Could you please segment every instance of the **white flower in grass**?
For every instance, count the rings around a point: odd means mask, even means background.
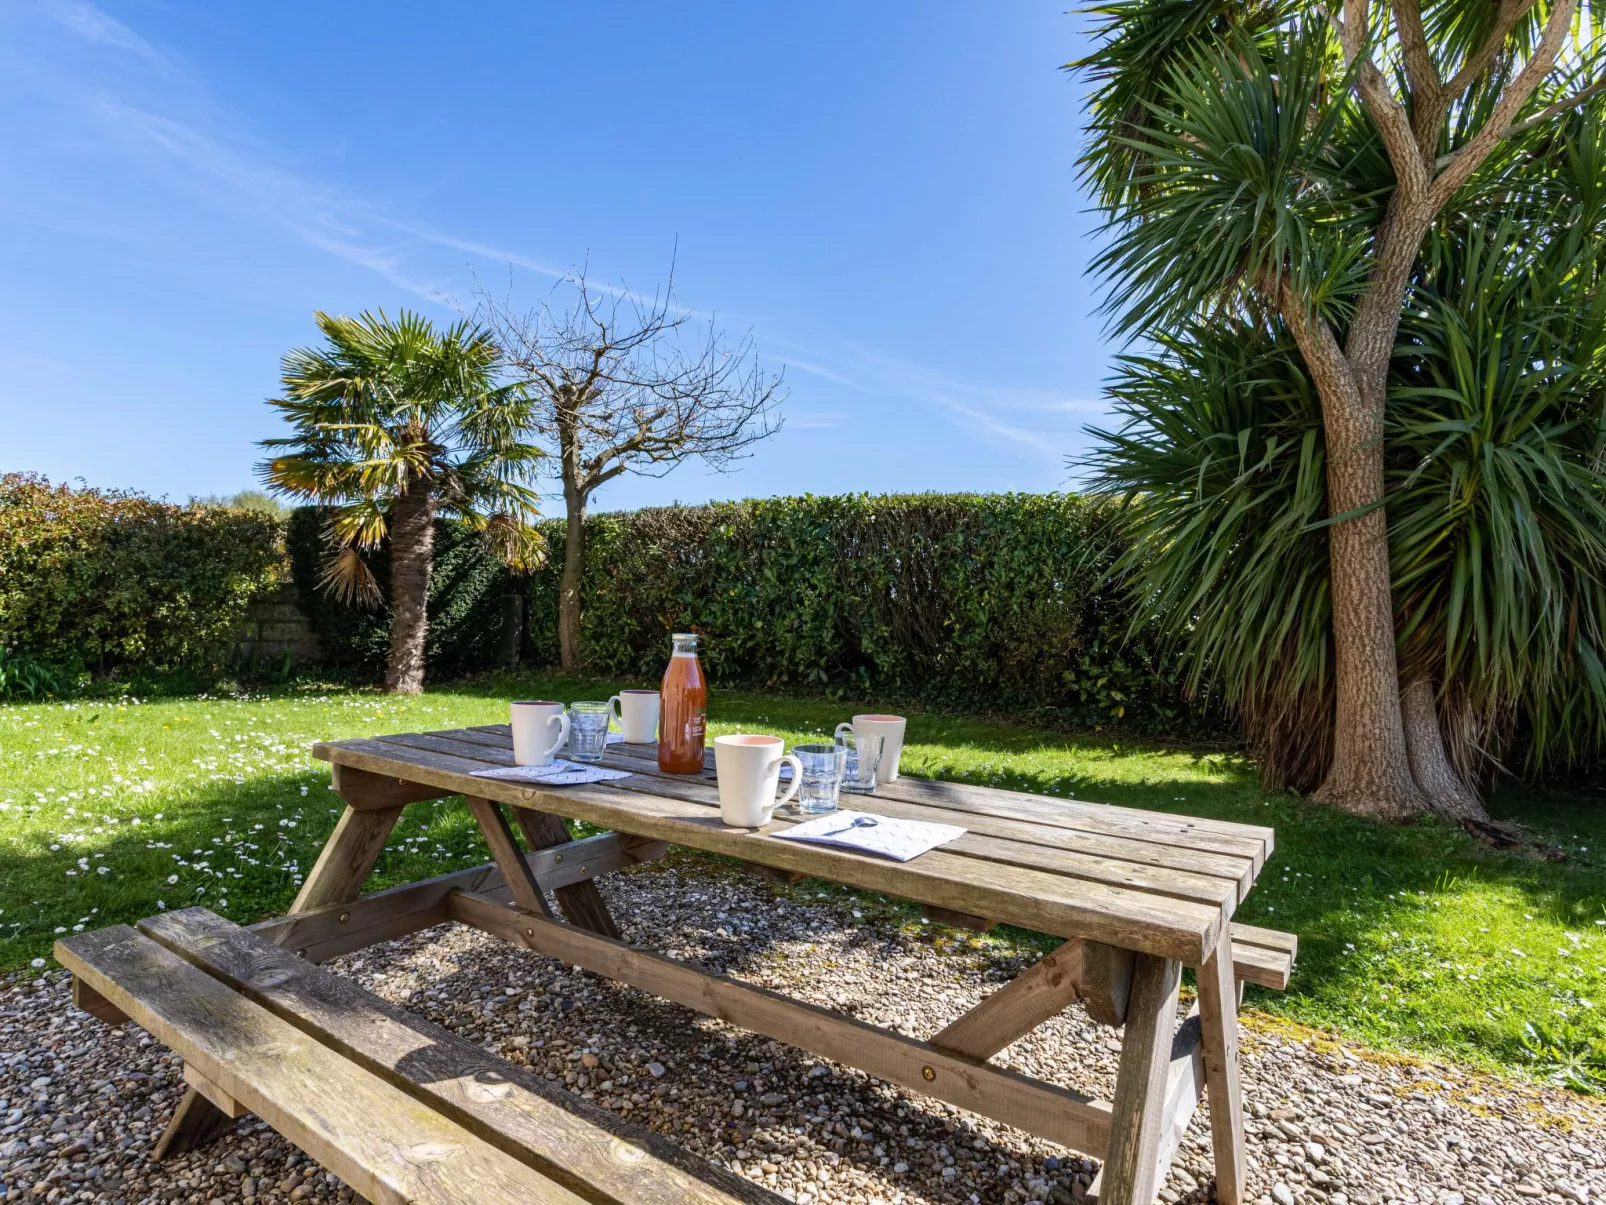
[[[41,957],[37,957],[30,961],[30,966],[37,969],[45,966],[45,959]]]
[[[173,874],[168,877],[168,884],[175,884],[179,881],[179,877],[177,874]]]

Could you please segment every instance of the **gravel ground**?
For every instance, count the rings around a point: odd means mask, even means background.
[[[982,1203],[1062,1205],[1080,1200],[1098,1165],[1077,1154],[457,926],[444,926],[331,963],[374,992],[565,1083],[577,1092],[801,1203]],[[1606,1201],[1606,1108],[1571,1093],[1359,1049],[1251,1014],[1242,1044],[1252,1200],[1275,1203]],[[0,992],[0,1195],[5,1201],[346,1201],[352,1192],[252,1118],[208,1149],[155,1166],[146,1157],[182,1090],[180,1061],[132,1024],[114,1030],[71,1008],[68,979],[58,972],[12,982]],[[606,880],[602,886],[629,939],[906,1033],[929,1035],[1023,967],[1005,944],[935,925],[911,927],[891,909],[802,885],[787,891],[702,859],[680,856]],[[1119,1055],[1119,1036],[1073,1008],[997,1057],[1017,1069],[1109,1096]],[[1210,1200],[1213,1191],[1207,1109],[1200,1108],[1160,1197],[1167,1202]]]

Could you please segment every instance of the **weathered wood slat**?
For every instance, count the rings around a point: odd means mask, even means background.
[[[1257,871],[1275,847],[1275,831],[1269,827],[1191,817],[1172,813],[1032,795],[1003,789],[902,775],[896,783],[878,785],[875,798],[887,797],[915,802],[948,802],[947,806],[989,815],[1074,827],[1087,823],[1094,831],[1134,837],[1187,848],[1214,849],[1253,857]],[[615,746],[609,750],[612,756],[651,758],[649,749]],[[482,726],[472,730],[511,741],[508,725]],[[705,759],[706,768],[712,768],[712,749]]]
[[[1083,942],[1073,938],[1058,949],[1045,956],[931,1038],[932,1044],[977,1059],[987,1059],[1062,1011],[1077,998],[1077,985],[1081,970]]]
[[[551,916],[551,908],[516,843],[500,803],[470,794],[465,801],[475,818],[503,878],[505,888],[517,904],[525,910]]]
[[[131,928],[119,925],[56,942],[57,959],[213,1082],[375,1205],[417,1201],[440,1205],[531,1205],[582,1205],[583,1199],[335,1052]]]
[[[187,1153],[205,1146],[228,1132],[234,1127],[236,1119],[222,1110],[191,1085],[181,1097],[168,1124],[152,1150],[151,1157],[154,1162],[161,1162],[170,1157]]]
[[[188,1085],[208,1100],[231,1120],[236,1120],[249,1112],[245,1105],[201,1073],[194,1063],[185,1063],[183,1075]]]
[[[335,767],[332,771],[331,786],[347,805],[359,811],[382,811],[416,802],[449,797],[449,793],[392,776],[383,776],[349,767]]]
[[[1199,1010],[1196,1002],[1174,1035],[1166,1083],[1163,1128],[1156,1159],[1155,1185],[1163,1183],[1205,1088]],[[1103,1168],[1087,1190],[1084,1200],[1088,1205],[1098,1205],[1103,1192]]]
[[[571,923],[614,938],[620,937],[620,932],[595,882],[585,876],[570,886],[558,888],[554,893],[565,918]],[[522,808],[514,808],[514,816],[531,851],[572,846],[573,840],[563,818]]]
[[[362,990],[351,981],[309,965],[205,910],[194,907],[141,921],[142,931],[214,978],[434,1108],[479,1137],[507,1151],[590,1200],[626,1203],[649,1201],[670,1205],[779,1202],[777,1197],[547,1082],[536,1072],[516,1067],[431,1023]]]
[[[978,833],[1064,848],[1229,879],[1239,883],[1239,899],[1246,895],[1265,856],[1269,853],[1272,830],[1233,823],[1199,820],[1184,816],[1043,797],[964,784],[901,777],[896,784],[882,784],[864,806],[893,815],[891,808],[919,808],[907,817],[963,825]],[[511,758],[511,739],[504,724],[500,729],[471,729],[425,734],[465,746],[464,755],[489,760],[492,756]],[[608,748],[603,764],[673,781],[696,781],[697,777],[661,774],[649,749],[615,745]],[[976,792],[975,806],[955,807],[951,801],[930,798],[933,791],[965,798]],[[1214,839],[1199,840],[1199,831],[1226,837],[1226,848],[1218,850]],[[712,756],[710,752],[704,776],[712,774]]]
[[[1082,949],[1082,963],[1078,980],[1078,991],[1091,1018],[1104,1024],[1118,1027],[1126,1023],[1135,956],[1132,950],[1094,942],[1085,942]]]
[[[1198,964],[1220,936],[1221,909],[1019,867],[980,861],[938,849],[904,865],[846,851],[777,840],[771,835],[780,825],[756,832],[725,828],[712,808],[660,796],[620,790],[607,784],[544,788],[472,776],[481,763],[459,757],[364,740],[314,745],[315,756],[381,773],[404,771],[427,784],[535,808],[597,825],[826,878],[850,886],[892,894],[1065,937],[1083,936]]]
[[[1210,1096],[1210,1115],[1217,1180],[1217,1199],[1220,1205],[1242,1205],[1246,1184],[1246,1151],[1240,1079],[1236,990],[1230,938],[1226,938],[1198,972],[1197,981],[1205,1074]]]
[[[113,1026],[120,1025],[130,1019],[123,1012],[93,989],[87,982],[75,977],[72,983],[72,997],[74,1006]]]
[[[540,952],[775,1039],[857,1067],[873,1075],[988,1116],[1079,1150],[1094,1152],[1104,1149],[1109,1106],[1070,1090],[1046,1084],[781,995],[478,897],[456,894],[449,903],[455,918]]]
[[[1273,948],[1242,937],[1240,931],[1248,926],[1231,925],[1233,970],[1236,979],[1280,991],[1286,989],[1292,971],[1295,955],[1291,950]],[[1275,935],[1286,936],[1298,943],[1291,935]],[[1271,931],[1259,930],[1263,934]]]
[[[292,913],[350,901],[358,895],[404,809],[400,805],[378,810],[359,810],[348,805],[304,881],[290,909]]]
[[[988,933],[999,923],[994,919],[956,911],[927,904],[921,906],[923,915],[930,920],[980,933]]]
[[[251,930],[313,963],[448,922],[445,899],[453,889],[495,896],[506,885],[494,862],[475,867],[366,895],[345,904],[336,904],[306,912],[273,918],[251,926]],[[663,856],[668,844],[620,833],[604,833],[557,847],[526,853],[524,857],[542,890],[552,890]]]
[[[1016,867],[1040,869],[1054,874],[1215,906],[1226,920],[1237,903],[1237,882],[1079,852],[967,832],[942,846],[942,852]],[[717,785],[690,779],[677,781],[640,776],[610,784],[624,790],[678,799],[718,809]],[[962,823],[964,816],[937,818],[931,810],[893,804],[887,807],[878,802],[872,808],[881,814],[928,821]],[[985,876],[983,867],[974,872]]]
[[[1167,1100],[1181,967],[1178,962],[1142,954],[1136,959],[1113,1106],[1110,1139],[1104,1158],[1102,1205],[1150,1205],[1158,1188],[1158,1159],[1168,1127]]]

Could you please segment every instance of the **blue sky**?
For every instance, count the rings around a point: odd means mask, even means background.
[[[1102,332],[1088,267],[1095,226],[1073,172],[1080,136],[1079,86],[1058,68],[1084,47],[1065,0],[775,4],[614,2],[441,5],[284,0],[272,5],[0,0],[0,466],[182,498],[251,487],[256,440],[278,432],[267,406],[283,350],[312,341],[311,312],[413,307],[447,320],[481,280],[531,306],[582,262],[594,279],[652,291],[675,261],[678,300],[755,337],[766,364],[787,369],[786,428],[726,476],[689,464],[663,480],[619,479],[601,491],[602,508],[800,492],[1051,489],[1068,482],[1065,458],[1085,447],[1113,349]]]

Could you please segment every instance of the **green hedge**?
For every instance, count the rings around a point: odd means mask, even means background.
[[[277,581],[282,559],[279,522],[260,513],[214,506],[169,504],[126,492],[71,488],[32,474],[13,473],[0,477],[0,647],[14,655],[105,677],[129,669],[214,671],[226,660],[235,631],[253,598]]]
[[[853,496],[792,498],[650,509],[589,519],[582,647],[590,670],[649,682],[661,673],[673,629],[702,633],[704,666],[714,683],[842,693],[1051,715],[1068,723],[1171,726],[1188,714],[1172,664],[1150,639],[1127,640],[1128,603],[1107,572],[1120,544],[1111,507],[1068,495]],[[539,665],[557,662],[556,600],[564,537],[561,521],[543,525],[552,555],[547,567],[526,577],[511,576],[460,524],[443,520],[437,527],[437,567],[430,598],[429,670],[434,676],[491,669],[500,648],[502,597],[515,592],[528,600],[524,658]],[[337,663],[378,676],[385,652],[385,612],[354,612],[315,588],[322,548],[321,513],[305,508],[290,519],[289,548],[303,604]],[[383,552],[371,562],[382,584],[389,571]]]
[[[826,691],[1031,713],[1048,713],[1075,724],[1171,725],[1187,713],[1172,665],[1149,639],[1126,640],[1130,605],[1107,573],[1120,544],[1112,508],[1071,495],[808,496],[597,516],[589,522],[582,645],[588,665],[599,672],[650,679],[662,672],[671,630],[696,630],[704,636],[703,662],[714,682]],[[556,524],[548,533],[553,563],[531,579],[530,647],[537,660],[556,660],[555,599],[563,536]]]
[[[500,645],[502,596],[525,591],[525,584],[515,581],[503,563],[487,551],[478,536],[458,521],[435,521],[435,559],[428,604],[429,627],[425,654],[430,675],[438,677],[462,676],[495,668]],[[334,599],[317,586],[325,553],[324,528],[328,512],[305,506],[292,512],[286,526],[286,543],[300,607],[310,619],[329,667],[377,679],[383,676],[388,648],[389,609],[355,609]],[[365,557],[387,599],[389,586],[389,546]]]

